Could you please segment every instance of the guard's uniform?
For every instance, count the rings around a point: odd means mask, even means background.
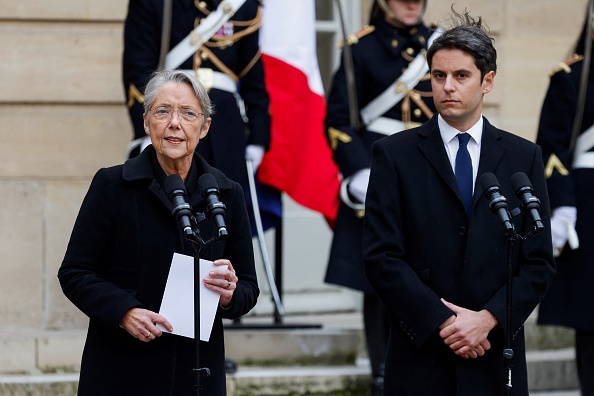
[[[359,111],[398,79],[420,51],[425,51],[431,32],[429,28],[421,24],[416,27],[404,29],[397,29],[384,20],[373,26],[365,28],[356,35],[358,41],[351,45]],[[400,131],[394,127],[382,132],[372,132],[363,124],[356,130],[349,125],[349,109],[345,67],[342,62],[335,74],[328,99],[325,126],[327,137],[333,153],[333,157],[344,179],[370,166],[372,144],[379,138]],[[367,292],[373,292],[363,273],[363,264],[361,240],[363,220],[361,214],[341,202],[334,230],[334,236],[328,269],[325,280],[327,282]],[[403,100],[394,106],[382,117],[402,123],[405,128],[416,126],[428,120],[436,110],[432,98],[430,77],[428,73],[415,88],[407,92]]]
[[[577,216],[576,229],[579,240],[579,248],[575,250],[566,247],[557,259],[557,273],[546,295],[540,305],[538,320],[540,324],[560,325],[591,333],[591,337],[594,341],[594,289],[592,285],[594,278],[594,86],[594,62],[586,66],[590,68],[588,85],[583,117],[575,152],[571,151],[569,147],[577,105],[581,74],[584,66],[583,57],[575,56],[554,70],[542,109],[537,140],[543,152],[551,209],[563,206],[572,206],[577,208]],[[590,344],[589,388],[594,392],[594,378],[592,374],[594,367],[594,344]],[[582,352],[581,348],[576,348],[578,355]]]
[[[263,65],[260,58],[259,39],[259,28],[261,21],[261,8],[258,0],[246,0],[233,16],[192,56],[177,68],[197,71],[201,81],[207,89],[215,110],[210,130],[206,138],[199,143],[197,150],[211,165],[223,171],[225,175],[247,187],[247,174],[245,159],[245,148],[247,144],[262,145],[266,150],[269,146],[270,132],[269,99],[265,89]],[[130,115],[134,131],[134,140],[146,136],[143,125],[143,91],[151,75],[158,67],[163,17],[163,0],[130,0],[124,34],[123,80]],[[217,0],[204,1],[182,0],[173,0],[170,46],[172,49],[193,30],[201,20],[215,10],[221,1]],[[238,91],[245,105],[245,113],[249,120],[246,127],[237,98]]]
[[[402,100],[395,104],[374,121],[366,125],[362,116],[358,129],[350,126],[347,78],[343,61],[334,76],[327,104],[325,123],[326,136],[333,152],[333,158],[343,176],[343,192],[349,190],[346,186],[350,177],[359,171],[370,167],[372,144],[380,138],[418,125],[430,119],[436,110],[432,98],[430,76],[427,72],[412,90],[398,85],[397,90],[404,95]],[[383,394],[384,363],[389,333],[389,322],[387,312],[369,285],[364,272],[362,249],[363,211],[344,202],[355,199],[347,194],[341,194],[341,200],[334,229],[334,234],[325,282],[347,287],[364,292],[363,307],[364,326],[373,379],[372,394]],[[381,18],[372,26],[367,26],[348,40],[352,54],[359,115],[369,108],[369,104],[399,79],[417,55],[427,49],[429,39],[433,32],[423,24],[399,30]]]

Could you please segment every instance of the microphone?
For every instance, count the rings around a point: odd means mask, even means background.
[[[539,211],[540,209],[540,200],[533,195],[533,187],[527,175],[522,172],[517,172],[511,177],[510,181],[514,190],[521,201],[523,210],[529,213],[533,223],[533,234],[537,234],[544,231],[544,226],[540,217]]]
[[[228,232],[225,224],[224,215],[226,212],[226,207],[219,199],[220,194],[218,189],[218,185],[213,175],[209,173],[204,173],[198,180],[198,189],[207,200],[207,206],[206,208],[207,216],[213,220],[218,231],[218,239],[226,239],[228,236]]]
[[[499,183],[496,177],[493,173],[485,173],[480,178],[480,183],[485,193],[486,198],[489,200],[489,207],[492,212],[498,215],[506,232],[506,233],[514,232],[514,227],[510,220],[510,216],[508,212],[508,206],[506,198],[502,195]]]
[[[167,195],[173,205],[172,213],[180,223],[183,232],[187,239],[192,239],[194,232],[192,228],[191,221],[193,214],[190,205],[185,200],[186,191],[184,183],[179,174],[171,174],[164,179],[164,188]]]

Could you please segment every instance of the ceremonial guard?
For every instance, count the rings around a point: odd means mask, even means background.
[[[198,145],[197,151],[211,165],[221,170],[229,178],[239,182],[246,189],[248,185],[246,159],[251,159],[256,170],[269,145],[270,133],[269,99],[265,88],[263,67],[259,45],[259,30],[262,18],[262,7],[258,0],[204,0],[130,0],[124,30],[123,81],[130,116],[134,131],[134,139],[130,145],[129,156],[134,156],[149,143],[143,124],[143,90],[152,73],[160,68],[171,69],[184,69],[196,74],[207,90],[214,105],[214,111],[210,132]]]
[[[431,42],[439,33],[423,24],[422,19],[426,4],[426,0],[377,0],[373,5],[369,25],[342,41],[343,55],[342,61],[333,78],[331,89],[327,102],[327,114],[325,120],[325,132],[343,179],[340,194],[341,201],[334,229],[334,234],[325,282],[364,292],[363,307],[364,325],[373,378],[372,395],[382,395],[385,353],[389,331],[389,323],[386,311],[366,280],[363,263],[362,248],[362,237],[365,196],[369,179],[372,144],[378,139],[421,124],[430,119],[435,111],[425,54]]]
[[[583,396],[594,396],[594,289],[592,285],[594,281],[594,65],[591,56],[592,42],[594,38],[594,17],[591,4],[582,33],[575,47],[575,54],[552,71],[548,90],[541,111],[537,142],[542,148],[552,213],[551,221],[553,244],[557,258],[557,273],[545,297],[540,305],[538,320],[540,324],[567,326],[576,330],[576,358],[581,388]]]

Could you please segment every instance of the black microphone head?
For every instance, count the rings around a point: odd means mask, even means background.
[[[180,175],[178,174],[172,174],[167,176],[164,180],[164,189],[168,197],[172,198],[171,197],[172,194],[177,191],[181,191],[184,195],[186,192],[185,185]]]
[[[487,190],[493,187],[501,188],[500,187],[497,177],[492,173],[484,173],[479,179],[482,189],[486,191]]]
[[[517,193],[519,193],[523,188],[527,187],[531,190],[533,190],[533,187],[528,177],[525,173],[521,172],[516,172],[510,179],[510,180],[513,190]]]
[[[213,189],[218,191],[218,185],[215,178],[212,174],[208,173],[206,173],[199,177],[198,182],[198,191],[201,191],[203,195],[204,194],[208,193],[209,190],[213,190]]]
[[[489,207],[492,211],[496,212],[502,209],[507,209],[507,201],[505,197],[501,193],[501,188],[498,181],[497,177],[492,173],[486,173],[480,176],[480,182],[481,186],[484,191],[485,196],[489,201]]]

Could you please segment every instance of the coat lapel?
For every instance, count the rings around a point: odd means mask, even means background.
[[[461,196],[453,170],[447,155],[437,122],[437,116],[434,116],[429,122],[419,129],[419,134],[425,138],[419,143],[419,148],[428,161],[452,191],[460,200],[461,205],[463,206]]]
[[[424,137],[419,146],[419,148],[429,162],[451,190],[459,199],[463,206],[459,188],[442,140],[437,122],[437,117],[435,117],[419,129],[419,134]],[[498,166],[505,152],[505,147],[500,141],[502,135],[499,130],[491,125],[485,117],[484,124],[479,165],[473,196],[473,207],[483,192],[482,188],[478,182],[482,174],[489,172],[494,172]]]
[[[473,198],[473,206],[483,193],[483,189],[478,181],[484,173],[494,173],[498,166],[505,152],[505,147],[501,142],[502,135],[500,131],[489,123],[485,117],[484,120],[484,126],[481,147],[479,166]]]

